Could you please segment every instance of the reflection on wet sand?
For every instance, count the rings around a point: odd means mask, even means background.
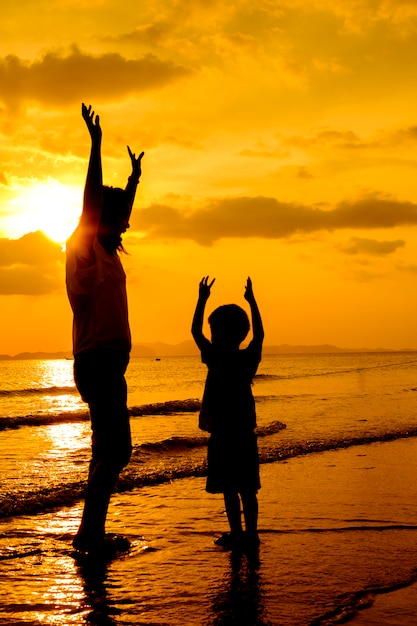
[[[108,564],[98,561],[86,558],[84,561],[79,558],[76,562],[76,567],[78,575],[82,581],[85,595],[85,601],[91,610],[86,617],[86,623],[101,626],[112,626],[116,624],[111,615],[121,614],[121,611],[114,606],[110,606],[107,594],[107,588],[108,584],[107,580]]]
[[[264,592],[261,571],[260,548],[248,553],[233,550],[230,554],[230,567],[227,575],[220,586],[211,593],[212,602],[209,626],[273,626],[267,618],[263,598]]]

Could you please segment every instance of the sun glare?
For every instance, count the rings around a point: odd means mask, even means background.
[[[82,191],[77,187],[66,186],[53,179],[32,184],[33,185],[17,187],[14,198],[9,202],[10,210],[8,216],[4,218],[3,225],[9,237],[18,238],[29,232],[41,230],[51,239],[58,243],[64,243],[77,225],[81,209]]]

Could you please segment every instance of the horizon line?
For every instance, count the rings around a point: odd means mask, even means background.
[[[333,344],[284,344],[265,344],[263,348],[263,353],[268,355],[281,354],[314,354],[384,352],[388,353],[395,352],[416,352],[417,348],[409,347],[397,348],[375,347],[358,347],[352,348],[340,347]],[[193,340],[184,340],[178,343],[172,344],[160,341],[137,343],[132,344],[131,357],[138,357],[199,356],[199,350],[195,345]],[[57,359],[72,359],[73,355],[71,348],[67,350],[48,351],[37,350],[33,351],[23,351],[12,355],[8,354],[0,354],[0,360],[28,360],[32,359],[36,360],[41,359],[50,360]],[[184,350],[186,345],[189,350]]]

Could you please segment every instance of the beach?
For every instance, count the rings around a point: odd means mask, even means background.
[[[417,601],[417,585],[415,584],[384,595],[376,598],[372,606],[368,610],[363,611],[350,621],[350,623],[359,626],[412,626],[416,623]]]
[[[414,587],[407,587],[416,579],[417,535],[416,438],[411,438],[320,453],[261,465],[262,488],[259,494],[261,544],[258,555],[234,554],[214,546],[213,541],[227,526],[221,498],[204,493],[205,478],[189,478],[114,496],[107,531],[125,534],[133,543],[132,553],[103,566],[77,561],[71,553],[70,540],[77,527],[80,505],[38,515],[2,520],[2,556],[6,541],[10,555],[2,563],[0,579],[0,624],[178,624],[317,625],[336,624],[352,616],[351,624],[413,624],[411,614],[402,616],[401,597],[408,593],[410,607],[417,608]],[[371,620],[380,603],[383,616],[390,602],[394,604],[394,617],[389,621]],[[340,590],[338,596],[333,595],[335,586]],[[395,591],[401,585],[408,586],[402,591]],[[12,587],[6,581],[15,580]]]
[[[381,626],[410,626],[415,620],[417,570],[417,495],[416,476],[417,417],[415,412],[417,363],[413,354],[393,354],[280,356],[264,358],[254,385],[257,409],[262,488],[259,492],[260,552],[228,552],[213,543],[228,526],[221,497],[205,493],[206,435],[198,429],[198,395],[203,389],[205,369],[196,358],[131,361],[129,376],[131,421],[134,452],[127,468],[123,471],[109,509],[107,532],[125,535],[132,543],[131,551],[104,565],[75,555],[71,543],[79,522],[89,457],[89,424],[85,409],[73,387],[71,363],[34,361],[2,363],[1,469],[0,516],[0,625],[11,626],[46,624],[59,625],[260,626],[329,626],[342,623]]]

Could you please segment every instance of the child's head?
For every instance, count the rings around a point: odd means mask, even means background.
[[[233,347],[238,347],[248,334],[250,327],[249,319],[247,314],[242,308],[235,304],[227,304],[219,307],[212,312],[208,319],[211,330],[212,338],[212,342],[217,345],[221,344]]]

